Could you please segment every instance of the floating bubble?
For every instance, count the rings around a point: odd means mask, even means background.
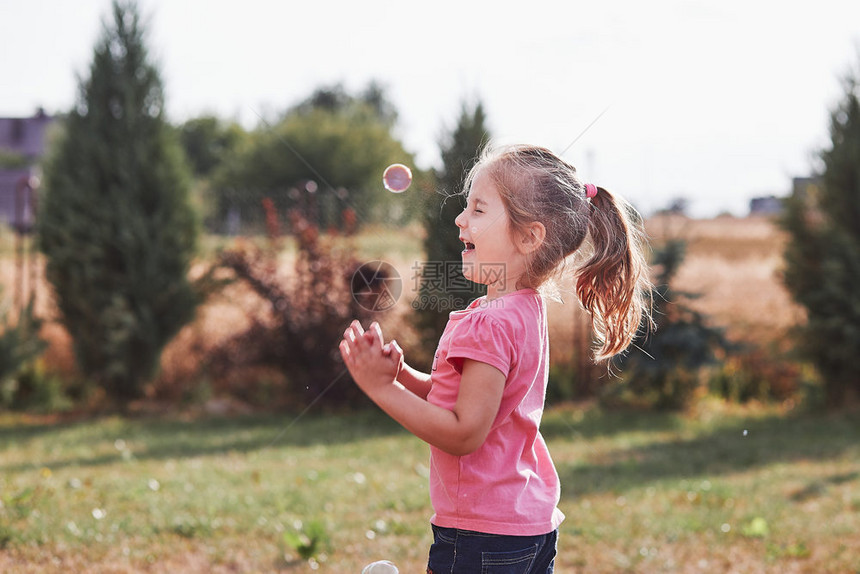
[[[396,193],[402,193],[408,189],[412,182],[412,172],[408,167],[402,164],[392,164],[384,171],[383,180],[384,187],[391,192]]]
[[[383,560],[369,564],[362,569],[362,574],[399,574],[399,571],[393,563],[387,560]]]
[[[743,430],[743,435],[744,437],[748,436],[748,430],[744,429],[746,430]]]

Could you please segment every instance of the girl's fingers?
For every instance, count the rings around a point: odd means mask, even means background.
[[[403,350],[399,346],[396,340],[392,340],[387,346],[389,349],[388,357],[398,364],[403,357]]]
[[[372,335],[371,345],[375,347],[380,350],[382,349],[383,341],[384,341],[383,334],[381,328],[377,322],[373,322],[370,326],[368,330]]]
[[[359,339],[356,339],[351,329],[347,329],[344,335],[344,338],[339,345],[341,352],[346,354],[345,355],[344,359],[346,363],[346,359],[354,360],[360,352],[359,345]]]
[[[385,344],[382,331],[380,326],[377,322],[373,322],[366,331],[362,327],[359,321],[354,320],[346,330],[343,335],[348,350],[351,358],[355,359],[357,354],[368,348],[380,353],[385,356],[389,356],[392,351],[390,344]]]
[[[396,355],[399,355],[401,358],[404,354],[402,349],[399,345],[396,340],[392,340],[390,344],[392,347]]]
[[[339,347],[340,353],[344,363],[348,363],[350,358],[351,352],[349,347],[349,343],[345,340],[340,342]]]
[[[383,343],[382,335],[378,325],[374,321],[363,334],[362,340],[372,347],[375,347],[380,350],[382,349]]]
[[[366,350],[361,348],[360,340],[355,340],[351,341],[347,340],[343,340],[340,344],[340,350],[346,365],[357,365],[366,359]]]
[[[355,335],[353,329],[349,326],[345,331],[343,336],[345,341],[349,342],[350,343],[354,343],[355,341]]]
[[[403,357],[403,352],[396,341],[392,339],[391,341],[383,345],[382,350],[382,354],[387,357],[391,356],[398,357]]]

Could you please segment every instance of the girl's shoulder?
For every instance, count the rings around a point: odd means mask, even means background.
[[[504,324],[517,323],[532,320],[536,316],[545,316],[545,304],[540,294],[530,289],[522,289],[491,300],[484,297],[475,300],[463,313],[462,318],[468,318],[474,321],[490,321]]]

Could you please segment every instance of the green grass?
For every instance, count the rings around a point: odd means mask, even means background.
[[[181,572],[359,572],[364,564],[387,557],[405,573],[422,572],[430,541],[426,446],[377,413],[334,416],[308,415],[298,420],[292,415],[198,420],[111,417],[73,422],[56,422],[19,415],[0,415],[0,571]],[[562,509],[568,517],[561,529],[557,572],[859,572],[860,568],[860,425],[855,415],[783,415],[772,410],[700,412],[698,417],[639,413],[608,413],[581,407],[560,407],[547,412],[544,429],[563,482]]]

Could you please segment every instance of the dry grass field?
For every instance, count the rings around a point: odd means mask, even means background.
[[[654,243],[670,239],[679,239],[688,242],[687,256],[677,276],[678,289],[700,294],[700,298],[692,304],[711,317],[715,324],[726,327],[730,338],[768,345],[783,341],[787,331],[803,319],[802,309],[795,305],[780,281],[780,275],[785,237],[771,219],[762,217],[739,218],[725,217],[707,220],[692,220],[680,217],[665,216],[652,218],[647,224],[647,230]]]

